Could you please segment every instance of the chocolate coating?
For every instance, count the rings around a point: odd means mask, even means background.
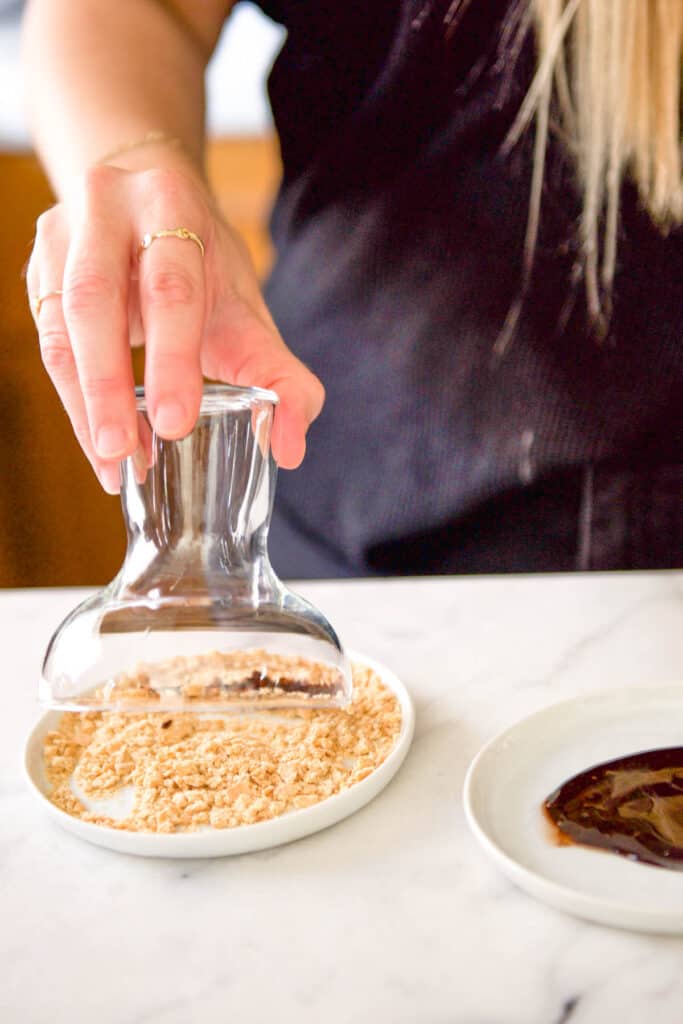
[[[558,842],[596,847],[642,862],[683,872],[683,746],[642,752],[597,765],[566,781],[544,801],[543,811],[555,830]]]

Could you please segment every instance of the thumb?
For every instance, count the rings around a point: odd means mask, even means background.
[[[294,377],[275,379],[267,386],[278,394],[280,403],[276,409],[272,437],[272,453],[279,466],[285,469],[295,469],[302,463],[306,449],[306,434],[310,425],[320,413],[324,400],[324,390],[320,381],[301,364],[299,364],[303,372]]]
[[[237,323],[224,320],[222,329],[206,339],[202,352],[202,370],[207,377],[243,387],[260,387],[275,391],[280,401],[275,413],[271,445],[274,458],[283,469],[293,469],[300,465],[306,450],[306,431],[321,411],[325,396],[323,385],[315,375],[291,353],[276,330],[256,316],[245,317],[242,308]]]

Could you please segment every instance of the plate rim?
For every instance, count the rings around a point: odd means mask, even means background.
[[[478,818],[473,791],[477,774],[493,751],[503,744],[523,726],[550,716],[561,714],[562,710],[571,707],[603,704],[626,699],[680,697],[683,704],[683,680],[596,690],[549,704],[519,719],[490,738],[478,751],[469,764],[463,785],[463,802],[465,817],[471,832],[480,845],[507,878],[534,898],[545,900],[552,906],[588,920],[632,930],[673,934],[683,934],[683,915],[680,911],[648,910],[625,902],[588,894],[563,883],[557,882],[521,863],[506,851],[489,833]]]
[[[191,858],[206,858],[244,854],[275,847],[306,837],[340,822],[362,808],[383,790],[399,770],[409,751],[415,731],[415,708],[410,692],[395,672],[382,662],[353,649],[346,649],[349,660],[374,670],[398,698],[401,711],[401,726],[396,743],[381,765],[366,778],[310,807],[302,808],[265,821],[222,830],[215,829],[208,832],[150,833],[118,829],[78,819],[54,805],[33,776],[28,760],[37,740],[37,736],[51,717],[65,712],[52,709],[43,712],[27,734],[24,743],[22,760],[23,774],[28,787],[48,814],[60,827],[84,840],[116,852],[145,856]],[[224,844],[226,848],[211,852],[207,848]],[[171,853],[174,842],[179,849]]]

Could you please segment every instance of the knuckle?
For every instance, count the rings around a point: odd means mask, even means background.
[[[52,207],[39,215],[36,221],[35,234],[35,244],[40,245],[50,239],[53,234],[57,224],[58,215],[55,207]]]
[[[89,198],[97,198],[110,189],[120,176],[121,170],[110,165],[104,164],[97,164],[91,166],[84,172],[83,179],[84,190]]]
[[[56,330],[48,330],[40,333],[40,348],[43,364],[52,378],[63,378],[71,376],[74,370],[74,361],[68,337],[64,331]]]
[[[75,319],[91,312],[104,304],[109,305],[113,299],[118,298],[117,291],[111,279],[96,269],[85,268],[72,275],[66,284],[63,297],[63,307],[66,315]]]
[[[140,173],[140,180],[145,190],[152,195],[161,197],[167,200],[172,200],[187,189],[186,180],[176,171],[166,168],[152,168]]]
[[[169,306],[192,303],[197,293],[196,285],[188,273],[178,268],[170,268],[166,267],[149,271],[145,279],[144,285],[148,300],[152,304],[158,306]]]

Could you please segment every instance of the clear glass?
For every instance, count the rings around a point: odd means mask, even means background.
[[[106,588],[76,607],[55,632],[44,659],[39,698],[47,706],[73,710],[226,710],[246,707],[343,706],[351,699],[351,670],[334,629],[320,611],[281,584],[268,559],[267,538],[277,471],[269,450],[276,394],[263,390],[211,385],[205,389],[198,421],[191,435],[179,441],[162,440],[152,430],[140,388],[137,395],[141,448],[121,465],[121,500],[129,543],[121,570]]]

